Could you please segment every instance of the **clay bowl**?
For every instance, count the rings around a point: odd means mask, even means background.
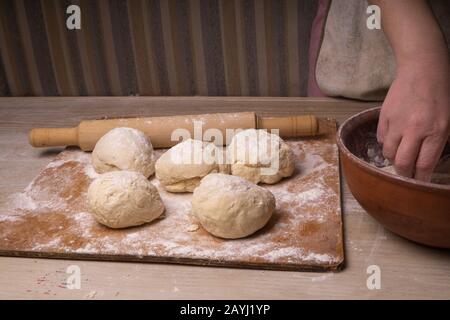
[[[340,152],[340,159],[344,175],[352,194],[364,209],[381,224],[389,230],[403,237],[419,243],[435,247],[450,248],[450,185],[444,185],[422,182],[413,179],[401,177],[381,170],[372,164],[368,163],[367,149],[376,144],[376,130],[379,116],[380,108],[374,108],[359,113],[345,121],[340,127],[338,132],[337,141]]]

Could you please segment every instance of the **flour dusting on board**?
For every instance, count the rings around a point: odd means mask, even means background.
[[[206,232],[191,212],[191,193],[177,194],[164,191],[155,177],[150,180],[158,189],[166,208],[164,215],[152,223],[143,226],[119,230],[109,229],[97,223],[89,212],[86,202],[86,193],[90,182],[98,176],[91,164],[91,154],[72,148],[65,150],[41,172],[22,193],[13,195],[5,215],[0,215],[0,251],[12,250],[51,255],[69,255],[75,258],[80,255],[131,257],[148,261],[152,260],[201,264],[203,260],[213,265],[248,265],[272,268],[308,269],[335,266],[339,265],[343,260],[342,239],[342,225],[340,207],[337,150],[333,139],[286,141],[292,148],[297,159],[294,176],[274,185],[262,185],[273,193],[276,199],[276,211],[266,227],[248,238],[233,240],[215,238]],[[163,151],[157,150],[158,157]]]
[[[325,192],[324,189],[320,183],[317,183],[315,187],[311,189],[298,194],[298,199],[303,202],[319,200],[324,193]]]
[[[61,190],[53,190],[54,188],[62,185],[70,188],[73,177],[69,174],[64,174],[52,175],[51,172],[60,171],[61,167],[65,167],[64,171],[70,170],[75,166],[79,166],[83,168],[83,174],[90,179],[95,179],[98,175],[91,164],[91,154],[83,152],[77,149],[77,150],[62,152],[58,158],[47,165],[41,174],[37,177],[25,188],[24,192],[12,194],[9,198],[9,203],[6,209],[11,209],[19,213],[25,213],[31,211],[39,211],[43,209],[54,210],[63,210],[67,208],[70,198],[74,196],[69,192],[62,195]],[[47,175],[52,177],[49,189],[48,186],[43,180],[48,180]]]

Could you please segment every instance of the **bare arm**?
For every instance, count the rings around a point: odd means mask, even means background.
[[[370,2],[381,7],[381,18],[383,29],[390,42],[395,54],[397,65],[396,77],[383,104],[378,129],[378,141],[383,144],[383,152],[386,158],[393,162],[399,174],[423,180],[429,179],[450,134],[450,104],[449,53],[444,37],[430,8],[425,0],[374,0]]]

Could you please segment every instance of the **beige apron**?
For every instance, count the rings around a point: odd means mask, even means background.
[[[333,0],[330,5],[321,47],[318,56],[316,68],[316,79],[319,87],[326,96],[338,96],[363,100],[383,100],[395,74],[395,58],[386,37],[381,29],[375,29],[371,30],[367,27],[366,22],[369,16],[366,12],[368,5],[367,1],[355,0]]]

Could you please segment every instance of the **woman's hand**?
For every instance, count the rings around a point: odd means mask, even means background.
[[[384,31],[393,49],[396,58],[397,66],[396,78],[390,89],[382,107],[377,135],[379,142],[383,144],[383,153],[386,158],[393,162],[398,173],[402,175],[425,181],[429,180],[442,152],[450,133],[450,86],[449,53],[445,38],[426,0],[398,0],[394,1],[378,0],[368,0],[373,4],[378,5],[381,9],[381,19]]]
[[[410,63],[404,63],[397,69],[397,76],[390,89],[382,107],[377,134],[378,141],[383,145],[383,155],[394,164],[397,172],[401,175],[414,178],[428,182],[437,163],[450,134],[450,85],[448,65],[448,55],[438,56],[428,55]]]

